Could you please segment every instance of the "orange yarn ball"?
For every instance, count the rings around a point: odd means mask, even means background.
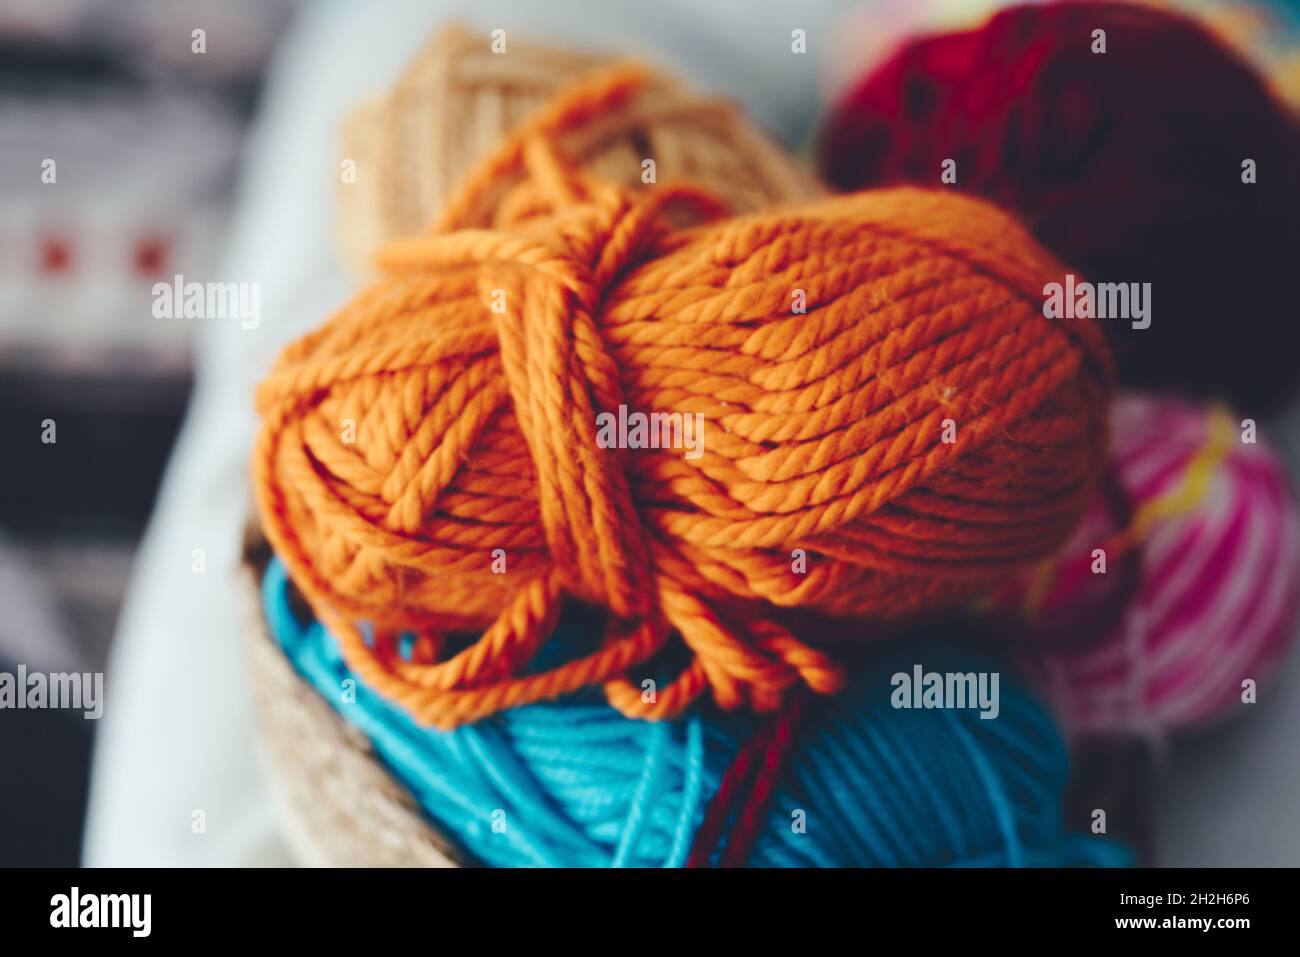
[[[831,693],[844,680],[831,658],[795,638],[778,606],[885,627],[960,602],[1064,544],[1086,504],[1105,452],[1110,361],[1094,324],[1045,319],[1040,290],[1063,270],[1011,219],[979,200],[909,189],[859,194],[722,220],[719,200],[685,184],[632,191],[575,171],[556,154],[554,132],[617,105],[637,87],[641,73],[623,69],[580,83],[509,141],[464,184],[432,234],[391,243],[378,257],[385,278],[285,352],[257,394],[263,425],[253,467],[264,531],[319,616],[337,633],[352,669],[423,722],[445,727],[599,682],[623,714],[658,718],[676,714],[707,689],[722,706],[770,709],[795,685]],[[597,414],[619,409],[703,416],[703,450],[603,448],[597,439]],[[598,648],[548,670],[528,670],[568,598],[605,608],[609,628]],[[661,651],[679,639],[691,653],[685,669],[650,696],[640,682],[659,673]],[[512,176],[489,228],[463,228],[469,211]],[[418,635],[410,651],[399,650],[401,631]]]

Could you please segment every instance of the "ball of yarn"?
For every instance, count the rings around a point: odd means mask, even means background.
[[[443,837],[455,843],[468,861],[498,866],[681,866],[687,862],[709,805],[742,741],[753,731],[754,719],[700,709],[672,723],[627,720],[603,702],[582,696],[517,709],[450,731],[423,728],[360,681],[346,701],[340,690],[352,676],[333,639],[318,622],[296,617],[283,565],[273,561],[264,577],[264,610],[273,636],[299,673],[346,719],[365,733],[380,758],[411,794]],[[999,680],[997,718],[982,720],[976,710],[897,710],[891,706],[891,675],[921,662],[928,670],[976,672],[990,665],[945,648],[919,646],[883,656],[841,695],[816,702],[801,728],[743,863],[760,866],[889,866],[934,865],[1027,866],[1128,863],[1128,853],[1117,844],[1064,832],[1059,807],[1067,776],[1067,754],[1047,715],[1028,693],[1008,680]],[[707,863],[727,859],[727,841]]]
[[[909,181],[978,194],[1019,214],[1042,243],[1087,281],[1150,284],[1150,327],[1137,329],[1128,318],[1099,319],[1115,351],[1121,383],[1222,395],[1254,414],[1289,395],[1300,365],[1296,350],[1272,348],[1292,308],[1291,274],[1300,240],[1300,178],[1293,174],[1300,148],[1300,128],[1252,69],[1192,19],[1127,3],[1065,2],[1015,7],[997,14],[979,29],[927,37],[908,44],[851,90],[832,112],[821,136],[821,168],[828,181],[845,190]],[[955,161],[955,184],[944,186],[941,177],[946,160]],[[1096,30],[1105,30],[1105,53],[1094,53]],[[1245,332],[1232,318],[1252,317]],[[1246,183],[1248,159],[1257,181]]]
[[[493,53],[485,34],[454,25],[443,28],[411,62],[389,92],[350,111],[341,128],[342,156],[356,161],[357,177],[338,185],[337,241],[354,272],[371,273],[373,254],[389,240],[425,232],[437,218],[452,190],[469,171],[569,84],[613,63],[609,58],[533,42],[511,35],[506,53]],[[812,199],[825,193],[812,175],[754,128],[729,104],[696,96],[671,77],[651,71],[635,99],[563,130],[561,146],[589,173],[629,187],[653,189],[656,182],[689,180],[723,198],[732,212],[752,212],[777,202]],[[647,158],[655,161],[653,182],[645,183]],[[490,213],[495,206],[494,194],[485,191],[484,206]]]
[[[1113,415],[1115,494],[1101,495],[1060,557],[999,592],[995,606],[1021,613],[1041,649],[1022,656],[1030,677],[1053,702],[1067,728],[1083,733],[1133,733],[1154,735],[1211,720],[1242,707],[1243,680],[1266,681],[1290,647],[1297,628],[1297,602],[1300,597],[1300,517],[1284,468],[1265,443],[1243,444],[1240,424],[1221,409],[1209,410],[1177,400],[1126,395],[1116,402]]]
[[[506,142],[446,205],[438,232],[389,244],[379,258],[387,276],[285,352],[257,392],[263,424],[254,457],[254,482],[265,534],[318,614],[339,635],[354,670],[427,723],[447,726],[598,683],[623,714],[662,717],[677,713],[707,689],[723,707],[774,708],[796,684],[830,693],[843,683],[838,668],[783,625],[778,607],[890,623],[964,600],[1067,540],[1103,463],[1110,360],[1095,326],[1045,319],[1039,290],[1059,268],[1010,218],[976,200],[906,189],[823,201],[719,221],[720,199],[685,184],[635,192],[583,174],[565,163],[551,135],[615,108],[640,88],[641,72],[621,69],[580,81]],[[521,675],[569,599],[607,609],[611,626],[598,647],[545,673]],[[687,415],[703,423],[696,449],[611,447],[599,439],[597,415]],[[682,671],[648,701],[639,687],[645,664],[678,639],[690,652]],[[399,662],[392,651],[397,632],[423,634],[418,660]],[[462,228],[489,195],[496,197],[491,228]],[[683,229],[661,213],[676,203],[708,220]],[[364,640],[356,621],[375,625],[374,641]]]

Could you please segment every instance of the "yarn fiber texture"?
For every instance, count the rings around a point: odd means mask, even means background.
[[[496,866],[673,867],[684,865],[708,803],[755,719],[702,707],[673,722],[629,721],[592,694],[520,708],[448,732],[420,727],[402,710],[357,681],[354,702],[340,694],[351,673],[333,638],[317,621],[295,616],[283,565],[273,561],[264,577],[264,611],[273,636],[299,673],[352,724],[364,732],[393,775],[406,786],[442,836],[456,843],[470,861]],[[999,866],[1122,865],[1130,862],[1126,849],[1101,839],[1064,834],[1059,807],[1067,775],[1067,753],[1045,712],[1028,693],[1002,676],[999,717],[983,721],[974,710],[897,711],[889,705],[893,670],[910,671],[914,660],[941,670],[976,671],[990,665],[948,649],[920,647],[885,654],[842,695],[818,701],[803,727],[745,863],[757,866]]]
[[[1063,545],[1086,505],[1104,460],[1110,358],[1095,325],[1045,319],[1039,291],[1060,268],[1011,218],[977,200],[909,189],[831,199],[724,219],[725,200],[687,183],[629,191],[568,165],[555,135],[605,116],[643,89],[643,71],[618,67],[570,86],[469,175],[431,234],[392,242],[377,257],[385,277],[283,353],[256,396],[263,423],[253,460],[254,481],[264,532],[319,616],[339,637],[352,669],[425,723],[446,727],[597,683],[625,716],[670,718],[706,691],[724,708],[774,709],[798,685],[829,694],[844,682],[832,659],[799,639],[779,609],[864,621],[865,633],[961,602]],[[597,445],[596,413],[620,408],[702,416],[707,428],[698,459],[674,449],[610,449]],[[606,610],[609,628],[598,646],[543,673],[522,673],[571,600]],[[646,697],[647,663],[671,646],[689,652],[679,674]],[[422,635],[414,660],[400,660],[393,647],[404,630]],[[792,570],[797,549],[807,558],[806,574]]]
[[[939,185],[944,161],[956,161],[954,189],[988,198],[1021,216],[1040,242],[1089,282],[1151,283],[1151,326],[1137,330],[1125,319],[1100,319],[1116,355],[1120,383],[1226,397],[1251,414],[1269,409],[1291,394],[1300,366],[1300,352],[1273,344],[1289,340],[1294,303],[1291,279],[1300,242],[1300,127],[1253,69],[1194,20],[1130,3],[1062,3],[1016,7],[1000,12],[979,29],[931,36],[910,42],[863,78],[833,109],[820,138],[820,168],[829,182],[844,190],[908,182]],[[1106,32],[1106,53],[1093,53],[1093,30]],[[1257,182],[1243,183],[1243,160],[1255,163]]]
[[[493,53],[482,35],[453,24],[441,30],[409,65],[389,92],[348,112],[341,129],[341,156],[356,160],[356,182],[341,182],[337,189],[337,241],[342,254],[356,274],[373,274],[372,256],[387,241],[426,232],[459,182],[568,84],[613,64],[612,59],[510,37],[507,53]],[[753,212],[778,202],[817,198],[826,192],[811,174],[747,122],[727,103],[701,98],[661,72],[648,72],[639,93],[616,110],[606,111],[556,133],[560,147],[588,173],[630,188],[654,189],[643,182],[644,160],[653,159],[656,182],[689,180],[725,199],[731,212]],[[482,210],[469,215],[466,221],[486,224],[506,183],[498,191],[484,190]]]
[[[1222,409],[1207,409],[1173,399],[1126,395],[1115,403],[1113,464],[1122,498],[1118,504],[1101,495],[1061,556],[1031,576],[999,590],[998,606],[1023,614],[1039,648],[1021,657],[1031,680],[1051,700],[1067,728],[1078,733],[1159,735],[1217,719],[1242,709],[1243,679],[1264,684],[1290,649],[1300,622],[1300,517],[1285,469],[1265,443],[1242,444],[1239,422]],[[1106,550],[1106,574],[1093,573],[1095,547]]]

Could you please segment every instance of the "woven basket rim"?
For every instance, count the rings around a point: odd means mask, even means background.
[[[259,757],[267,776],[281,834],[297,862],[307,866],[475,866],[475,861],[430,821],[411,794],[376,754],[364,734],[345,720],[293,667],[271,635],[262,607],[261,584],[273,553],[255,520],[246,525],[237,577],[248,610],[245,642],[255,707]]]

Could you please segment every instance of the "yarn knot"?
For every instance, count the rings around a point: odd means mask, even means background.
[[[547,200],[557,210],[570,210],[560,221],[549,217],[523,234],[505,231],[486,243],[478,282],[480,297],[494,320],[502,369],[520,431],[528,449],[537,478],[540,513],[557,585],[573,597],[604,606],[621,619],[650,615],[653,593],[649,552],[618,452],[597,447],[595,423],[599,409],[617,408],[622,401],[618,369],[602,343],[593,316],[606,284],[638,253],[643,242],[657,227],[652,204],[635,202],[614,188],[588,191],[564,169],[543,141],[531,140],[524,155],[533,180],[547,185]]]

